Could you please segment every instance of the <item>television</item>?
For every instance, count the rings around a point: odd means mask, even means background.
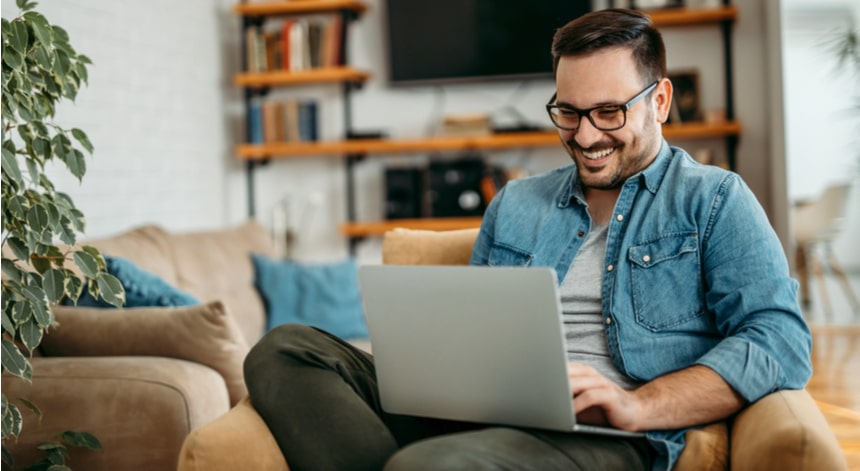
[[[399,0],[386,0],[389,71],[389,81],[392,86],[433,84],[501,79],[552,78],[551,40],[556,30],[571,20],[591,11],[590,0]]]

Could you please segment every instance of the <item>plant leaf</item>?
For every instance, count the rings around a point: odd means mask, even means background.
[[[96,278],[99,268],[99,264],[96,257],[85,251],[79,250],[74,253],[73,258],[75,263],[86,277],[92,279]]]
[[[31,381],[32,370],[28,360],[14,343],[4,337],[2,341],[2,369],[29,382]],[[11,403],[9,407],[14,407]]]
[[[27,12],[22,16],[29,21],[37,40],[47,47],[52,44],[52,30],[46,18],[42,15],[36,12]]]
[[[26,55],[28,42],[29,42],[29,35],[27,27],[24,21],[20,20],[11,21],[10,30],[9,43],[13,49],[22,55]],[[7,51],[4,51],[4,56],[5,54]]]
[[[23,186],[23,178],[15,155],[4,146],[2,149],[2,172],[9,176],[18,187]]]
[[[100,295],[106,302],[118,308],[122,307],[125,303],[125,292],[123,286],[117,278],[105,272],[100,272],[97,279]]]
[[[102,446],[99,440],[91,434],[87,432],[66,431],[61,436],[62,440],[69,445],[94,450],[102,449]]]
[[[31,352],[40,344],[43,334],[43,328],[37,324],[35,318],[32,318],[18,327],[19,336],[21,341],[27,349]]]
[[[92,153],[94,149],[92,144],[85,133],[81,130],[77,128],[72,128],[71,132],[74,138],[79,141],[84,148],[90,153]]]
[[[2,326],[3,330],[9,334],[14,336],[14,325],[11,320],[8,313],[4,310],[2,317]]]
[[[33,413],[37,418],[40,422],[43,416],[43,415],[39,407],[35,404],[25,398],[20,398],[19,396],[18,401],[26,407],[33,412]]]
[[[43,288],[50,303],[54,304],[59,302],[62,298],[65,292],[65,285],[66,275],[63,270],[52,268],[43,275]]]
[[[72,174],[81,181],[86,172],[86,161],[83,153],[76,149],[72,149],[66,160],[67,167]]]
[[[35,204],[27,212],[27,221],[32,230],[40,234],[44,233],[49,226],[49,220],[48,213],[45,207],[40,204]]]
[[[19,260],[28,261],[29,259],[29,251],[25,243],[20,239],[11,235],[6,241],[13,253]]]
[[[19,409],[13,404],[7,401],[5,394],[2,394],[2,435],[4,439],[9,436],[13,436],[18,437],[21,431],[22,417]]]

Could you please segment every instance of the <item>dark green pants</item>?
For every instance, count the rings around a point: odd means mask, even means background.
[[[245,362],[244,371],[251,401],[274,435],[291,469],[296,470],[461,470],[649,470],[652,457],[650,447],[644,439],[624,439],[503,427],[490,427],[467,423],[388,414],[381,409],[372,356],[327,333],[303,326],[285,325],[271,331],[252,349]]]

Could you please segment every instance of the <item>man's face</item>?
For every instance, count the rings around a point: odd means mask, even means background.
[[[645,168],[654,160],[661,144],[661,123],[665,121],[668,114],[671,91],[671,83],[663,78],[650,95],[635,103],[627,112],[626,126],[614,131],[601,131],[583,116],[577,131],[558,130],[560,137],[565,148],[577,164],[581,181],[585,189],[609,190],[620,187],[627,178]],[[563,56],[559,61],[556,74],[557,104],[583,109],[604,105],[622,105],[648,86],[639,75],[630,50],[622,48],[611,48],[597,53],[581,56]]]

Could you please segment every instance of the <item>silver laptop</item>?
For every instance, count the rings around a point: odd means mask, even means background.
[[[366,317],[371,337],[382,407],[388,413],[556,430],[631,436],[644,435],[610,428],[577,424],[570,392],[562,317],[555,272],[547,268],[451,266],[383,266],[361,266],[359,275]]]

